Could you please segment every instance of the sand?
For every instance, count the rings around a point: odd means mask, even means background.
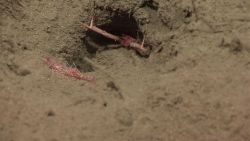
[[[250,0],[177,0],[173,1],[161,0],[95,0],[95,2],[87,0],[0,0],[0,7],[0,121],[0,141],[184,141],[249,141],[250,135]],[[92,16],[94,17],[95,25],[113,34],[121,36],[125,34],[134,37],[140,42],[145,37],[145,45],[151,53],[143,57],[134,50],[121,46],[117,43],[81,27],[81,22],[89,23]],[[83,74],[96,77],[94,82],[74,79],[52,71],[43,61],[43,56],[49,56],[70,67],[77,67]],[[117,48],[108,48],[114,44]]]

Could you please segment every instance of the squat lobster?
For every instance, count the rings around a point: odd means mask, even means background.
[[[118,42],[124,46],[132,48],[139,52],[142,55],[144,55],[148,53],[149,49],[145,48],[144,45],[144,37],[141,44],[136,41],[137,40],[132,37],[127,35],[117,36],[107,32],[95,26],[94,26],[93,22],[93,18],[92,17],[90,24],[91,25],[88,25],[84,23],[82,23],[82,27],[84,27],[93,31],[104,36],[105,37],[113,40]]]

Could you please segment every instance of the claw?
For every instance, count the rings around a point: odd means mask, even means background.
[[[90,24],[90,26],[88,27],[92,28],[93,26],[94,18],[92,16]]]
[[[125,35],[120,36],[114,35],[110,33],[109,33],[106,31],[99,28],[94,25],[94,18],[92,17],[89,25],[84,23],[82,23],[82,27],[86,28],[95,32],[107,38],[111,39],[115,41],[117,41],[124,46],[130,47],[136,49],[138,52],[139,50],[141,54],[146,54],[148,49],[144,47],[145,37],[143,37],[143,39],[141,43],[141,44],[133,38],[129,36]]]
[[[140,48],[144,48],[144,38],[145,40],[144,36],[140,47]]]

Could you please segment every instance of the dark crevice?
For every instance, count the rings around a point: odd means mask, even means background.
[[[158,3],[153,0],[146,0],[142,6],[143,7],[149,7],[149,8],[157,11],[159,7],[159,3]]]
[[[183,12],[184,18],[190,18],[192,16],[193,12],[190,8],[186,8],[188,9],[184,9]]]

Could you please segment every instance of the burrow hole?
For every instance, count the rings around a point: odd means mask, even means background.
[[[75,55],[67,60],[69,64],[74,64],[74,66],[78,68],[81,72],[92,72],[95,70],[94,69],[91,64],[90,64],[84,60],[84,57],[88,56],[88,58],[92,58],[96,56],[97,51],[103,51],[107,49],[107,46],[112,45],[118,45],[119,47],[119,43],[105,37],[90,30],[86,31],[86,36],[82,39],[83,43],[82,47],[86,49],[83,50],[81,49],[75,52]],[[111,22],[107,24],[95,24],[97,27],[117,36],[128,35],[136,39],[141,41],[143,37],[143,33],[140,30],[137,21],[133,17],[128,14],[118,14],[112,17],[111,18]],[[87,53],[86,55],[86,51],[87,49]],[[112,48],[113,49],[108,49],[110,50],[114,49]]]
[[[128,35],[138,40],[142,40],[143,36],[143,34],[140,30],[137,21],[133,17],[128,14],[118,14],[112,17],[111,18],[111,22],[107,24],[97,25],[96,24],[97,27],[117,36]],[[90,30],[89,29],[86,33],[86,37],[85,37],[83,42],[85,47],[86,47],[88,53],[94,55],[92,54],[96,54],[97,51],[107,49],[108,46],[112,46],[115,45],[119,46],[119,43],[105,37],[97,33]]]

